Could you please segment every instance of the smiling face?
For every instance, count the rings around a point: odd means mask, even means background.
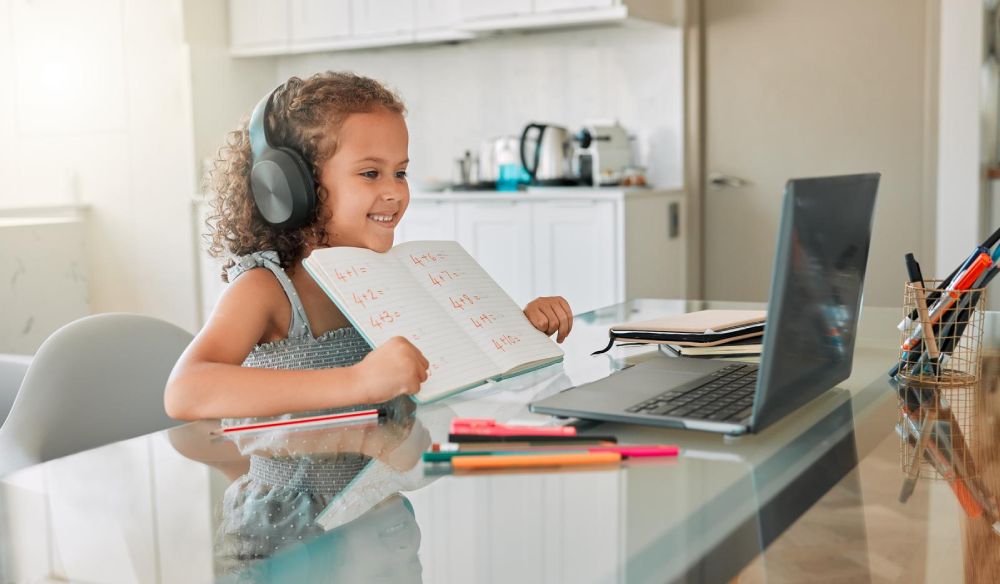
[[[388,251],[393,243],[394,229],[409,204],[409,190],[406,177],[408,161],[408,133],[403,116],[382,107],[371,112],[350,114],[344,121],[338,133],[338,144],[335,154],[323,164],[320,170],[320,188],[325,194],[321,216],[325,216],[329,245],[361,247],[380,252]]]

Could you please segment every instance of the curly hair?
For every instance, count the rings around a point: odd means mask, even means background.
[[[325,245],[327,241],[324,193],[317,188],[318,204],[311,219],[302,227],[292,230],[281,230],[267,223],[256,208],[250,186],[250,174],[253,162],[246,117],[236,130],[229,133],[207,177],[208,188],[214,194],[212,205],[214,212],[206,221],[208,228],[208,251],[213,257],[230,256],[223,268],[222,279],[227,282],[226,270],[234,264],[233,257],[266,250],[277,251],[284,269],[289,269],[302,258],[308,245]],[[377,81],[351,73],[323,72],[304,79],[292,77],[274,91],[269,114],[265,120],[271,146],[294,148],[311,165],[314,182],[319,185],[319,169],[337,150],[337,132],[350,114],[371,112],[380,107],[403,115],[406,110],[400,97]]]

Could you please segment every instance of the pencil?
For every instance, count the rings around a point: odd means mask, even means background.
[[[299,429],[342,424],[347,424],[377,421],[382,411],[378,409],[369,409],[349,412],[296,418],[291,419],[232,426],[212,431],[211,435],[227,435],[235,433],[263,431],[278,429]]]

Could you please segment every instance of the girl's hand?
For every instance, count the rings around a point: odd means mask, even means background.
[[[367,355],[357,366],[358,380],[370,403],[381,403],[401,395],[412,395],[419,391],[421,383],[427,379],[428,375],[429,362],[415,346],[403,337],[396,336],[390,339]]]
[[[558,331],[557,342],[561,344],[571,331],[573,318],[571,308],[565,299],[559,295],[552,297],[540,297],[529,303],[524,309],[524,314],[535,328],[547,335],[551,335]]]

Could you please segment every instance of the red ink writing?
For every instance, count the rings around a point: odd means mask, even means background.
[[[371,325],[376,328],[381,329],[386,325],[394,323],[401,315],[401,313],[397,311],[389,311],[385,310],[376,314],[372,314],[369,316]]]
[[[466,305],[474,305],[477,301],[481,300],[481,296],[476,295],[463,294],[457,298],[449,297],[450,302],[455,309],[464,310]]]
[[[344,282],[368,272],[368,268],[364,266],[357,267],[352,265],[344,270],[343,272],[338,268],[333,269],[336,278]]]
[[[493,346],[498,350],[505,353],[507,347],[515,345],[522,340],[518,337],[513,335],[503,335],[500,337],[491,339]]]
[[[470,317],[469,319],[476,328],[483,328],[485,325],[494,323],[498,319],[492,314],[487,314],[483,313],[476,317]]]
[[[433,253],[429,252],[417,256],[409,254],[410,258],[414,265],[424,266],[428,263],[436,262],[445,258],[447,256],[442,253]]]
[[[447,270],[443,270],[436,273],[429,273],[428,276],[433,286],[441,286],[445,282],[457,279],[461,274]]]
[[[363,307],[367,307],[368,303],[372,302],[381,297],[384,293],[382,289],[377,290],[369,288],[361,293],[356,292],[352,292],[354,302],[361,305]]]

